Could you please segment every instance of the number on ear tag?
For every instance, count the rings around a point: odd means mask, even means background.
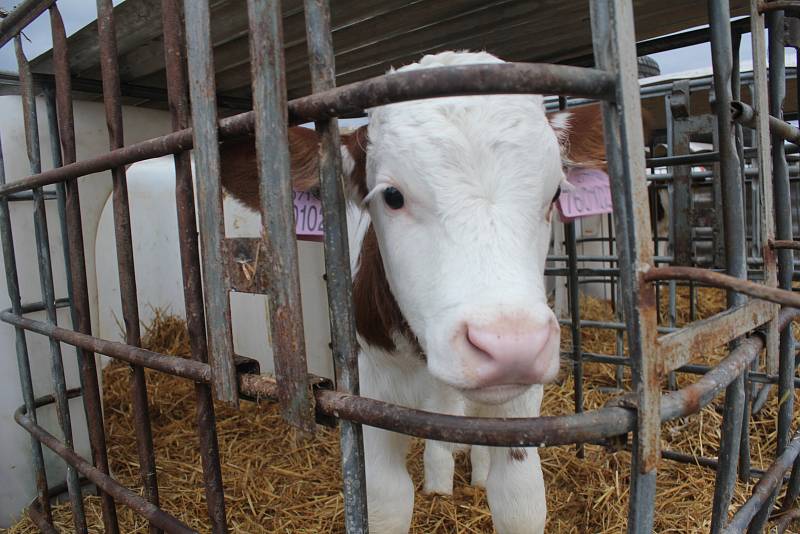
[[[557,202],[557,206],[562,221],[568,222],[578,218],[609,213],[613,212],[609,179],[608,175],[600,169],[586,168],[577,168],[569,170],[566,179],[573,187],[570,192],[564,188]]]
[[[296,224],[296,234],[299,240],[317,241],[321,241],[323,234],[323,219],[321,202],[309,192],[294,191],[293,196],[294,212]]]

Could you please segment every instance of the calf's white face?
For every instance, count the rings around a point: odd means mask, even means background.
[[[404,318],[425,354],[430,372],[440,380],[464,391],[469,398],[486,403],[504,402],[525,391],[532,384],[550,382],[558,373],[560,332],[556,318],[547,305],[543,274],[549,242],[552,204],[563,179],[561,152],[557,136],[547,119],[541,96],[500,95],[444,98],[383,106],[370,112],[366,168],[366,205],[375,228],[388,284]],[[452,54],[448,57],[432,56],[408,68],[421,68],[443,64],[500,62],[487,54]]]

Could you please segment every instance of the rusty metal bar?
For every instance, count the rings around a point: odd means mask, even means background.
[[[69,264],[71,309],[73,317],[72,329],[86,337],[91,337],[91,323],[78,183],[74,180],[64,183],[65,195],[65,219],[70,252],[67,258]],[[50,15],[53,44],[53,62],[56,103],[60,141],[62,146],[62,163],[68,165],[76,161],[74,122],[66,32],[58,7],[54,5],[50,10]],[[80,371],[84,408],[86,414],[89,438],[95,467],[106,475],[110,474],[95,356],[93,352],[88,352],[83,348],[76,346],[76,354]],[[118,534],[119,530],[115,504],[112,496],[100,489],[101,505],[104,529],[107,534]]]
[[[113,210],[121,305],[126,334],[126,344],[138,348],[141,344],[139,315],[126,176],[124,167],[111,168],[113,184]],[[116,32],[113,17],[113,8],[111,0],[97,0],[98,27],[103,94],[108,130],[110,150],[124,147],[120,88],[117,58]],[[141,478],[147,500],[155,506],[159,505],[157,476],[144,370],[142,366],[132,364],[130,391]],[[149,530],[151,534],[160,534],[161,530],[151,522]]]
[[[337,391],[359,395],[358,355],[360,350],[357,341],[354,315],[344,185],[346,181],[342,174],[340,135],[336,119],[317,121],[315,125],[321,141],[320,156],[320,174],[323,215],[325,223],[324,243],[330,324]],[[343,420],[340,425],[340,436],[345,503],[345,532],[350,533],[364,533],[368,531],[368,521],[363,434],[361,425]],[[305,0],[304,9],[312,87],[314,94],[335,88],[335,65],[330,22],[330,8],[328,0]]]
[[[660,457],[660,428],[659,411],[661,374],[655,344],[657,332],[657,313],[654,289],[641,281],[642,273],[653,264],[653,245],[649,231],[650,219],[647,183],[640,178],[646,175],[639,84],[634,74],[637,70],[632,4],[623,0],[593,0],[590,4],[593,45],[596,65],[612,77],[615,88],[615,105],[604,101],[602,105],[606,152],[615,212],[615,226],[620,264],[629,268],[621,269],[620,278],[632,366],[633,385],[637,401],[637,419],[631,463],[631,483],[627,530],[631,533],[652,531],[656,480],[656,467]]]
[[[26,413],[24,406],[16,410],[14,416],[15,421],[39,441],[71,465],[79,472],[109,494],[158,527],[169,533],[184,534],[196,534],[196,531],[120,484],[108,475],[102,472],[62,443],[54,436],[33,421]],[[37,399],[37,407],[53,402],[52,397],[46,396]]]
[[[800,1],[796,0],[767,0],[769,1],[759,0],[758,3],[758,13],[767,13],[786,10],[800,10]]]
[[[57,325],[57,315],[55,303],[55,295],[45,202],[40,188],[34,188],[33,193],[35,238],[40,288],[48,323]],[[14,42],[19,72],[27,154],[32,174],[41,172],[41,160],[37,110],[29,63],[24,54],[20,35],[16,36]],[[73,450],[73,441],[71,419],[68,400],[66,396],[66,381],[60,344],[52,338],[49,340],[52,381],[58,421],[66,447]],[[74,527],[76,532],[88,533],[82,497],[77,471],[67,464],[66,475]]]
[[[208,363],[208,351],[197,230],[190,156],[188,152],[175,153],[174,161],[176,176],[175,190],[178,219],[178,227],[187,327],[193,360],[204,364]],[[225,506],[216,423],[216,417],[210,385],[198,382],[195,386],[196,418],[208,513],[212,534],[224,534],[228,532],[225,511]],[[181,17],[183,12],[180,0],[162,0],[161,4],[167,89],[173,130],[187,129],[191,119],[188,98],[188,83],[186,77],[186,56],[184,34]]]
[[[288,102],[289,125],[345,115],[343,110],[348,109],[353,113],[376,105],[442,96],[476,95],[481,94],[569,93],[573,82],[580,84],[594,98],[609,97],[609,75],[593,70],[556,65],[530,64],[496,64],[492,65],[473,65],[437,68],[435,78],[425,69],[380,76]],[[190,128],[144,141],[57,169],[49,170],[0,187],[0,196],[99,172],[143,160],[192,149],[194,132]],[[219,120],[219,139],[253,134],[255,114],[250,111]],[[202,38],[189,32],[186,39]],[[187,8],[187,16],[194,16]],[[446,83],[439,83],[440,76]]]
[[[706,319],[695,322],[681,329],[658,338],[658,345],[660,349],[660,355],[665,372],[676,370],[704,350],[727,343],[748,333],[776,317],[778,312],[778,307],[774,304],[759,300],[753,300],[722,312]]]
[[[13,38],[18,35],[35,19],[56,2],[53,0],[26,0],[18,5],[4,19],[0,20],[0,47],[2,47]]]
[[[740,279],[721,273],[701,268],[674,266],[676,267],[655,267],[645,272],[642,279],[646,282],[652,282],[664,280],[681,280],[698,282],[708,286],[731,290],[756,298],[766,300],[790,307],[800,307],[800,295],[791,291],[766,286],[746,280]]]
[[[285,73],[283,47],[282,15],[279,1],[263,2],[248,0],[248,9],[250,28],[250,50],[256,134],[256,147],[263,236],[269,256],[270,280],[281,282],[271,284],[269,295],[270,321],[275,370],[278,381],[279,399],[284,419],[299,430],[311,435],[315,432],[314,409],[308,375],[305,347],[293,205],[293,199],[287,138]]]
[[[792,240],[773,240],[769,242],[770,248],[775,249],[783,249],[800,250],[800,241]]]
[[[764,515],[768,516],[770,511],[773,500],[772,496],[779,488],[783,481],[785,472],[791,468],[794,461],[800,453],[800,433],[799,431],[785,449],[760,479],[753,489],[752,496],[740,507],[723,532],[727,534],[741,533],[748,527],[758,512],[766,507],[766,511]]]
[[[210,40],[210,14],[207,0],[184,0],[186,39],[190,90],[193,127],[195,167],[199,208],[199,225],[202,250],[202,276],[208,332],[208,352],[213,373],[213,389],[216,398],[238,406],[238,397],[234,359],[228,286],[223,268],[224,263],[223,250],[224,227],[218,139],[218,128],[212,48]],[[252,126],[253,114],[248,121],[248,126]]]

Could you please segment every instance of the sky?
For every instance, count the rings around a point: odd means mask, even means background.
[[[711,66],[710,47],[707,43],[651,55],[660,65],[662,74],[670,74]],[[59,0],[58,4],[69,36],[96,18],[96,8],[94,0]],[[31,59],[51,48],[49,18],[46,13],[32,23],[24,33],[30,41],[24,39],[23,47],[28,58]],[[0,48],[0,71],[17,72],[13,41]],[[750,34],[746,34],[743,39],[740,54],[743,63],[751,60],[751,51]],[[0,0],[0,9],[9,10],[21,0]],[[125,0],[113,0],[114,6]]]

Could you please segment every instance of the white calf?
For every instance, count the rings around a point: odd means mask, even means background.
[[[355,215],[349,222],[352,242],[360,253],[353,261],[355,310],[361,353],[359,362],[362,395],[401,405],[450,413],[505,417],[538,416],[543,384],[554,379],[559,369],[559,326],[546,301],[543,273],[549,241],[553,201],[564,178],[563,164],[604,165],[602,137],[596,108],[589,108],[594,119],[576,128],[586,111],[547,119],[541,95],[502,95],[443,98],[387,105],[369,110],[369,125],[342,137],[344,168]],[[496,529],[500,534],[543,532],[546,516],[544,485],[537,449],[475,448],[474,481],[485,485]],[[405,466],[409,437],[373,428],[364,428],[370,530],[378,534],[408,532],[413,508],[413,485]],[[222,144],[223,180],[227,190],[251,208],[259,208],[252,141]],[[293,177],[297,189],[316,185],[318,141],[313,131],[293,128],[289,130]],[[435,447],[426,456],[430,490],[445,490],[453,484],[451,447]],[[407,70],[502,61],[486,53],[444,52],[398,70]]]

